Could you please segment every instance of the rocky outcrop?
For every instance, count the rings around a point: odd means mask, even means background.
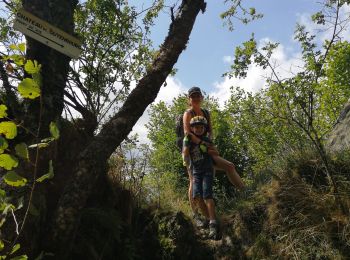
[[[349,150],[350,148],[350,100],[349,100],[340,115],[334,128],[331,132],[328,138],[326,143],[326,147],[329,152],[339,152],[345,150]]]

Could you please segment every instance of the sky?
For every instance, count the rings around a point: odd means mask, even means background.
[[[293,35],[297,23],[304,24],[310,31],[318,34],[320,40],[327,38],[327,33],[320,33],[315,25],[311,21],[310,16],[322,8],[318,0],[248,0],[244,1],[245,7],[255,7],[257,12],[263,13],[264,17],[247,25],[234,21],[235,30],[230,32],[219,15],[229,7],[221,0],[207,0],[206,12],[198,15],[186,49],[181,55],[176,65],[177,72],[174,77],[168,77],[166,87],[162,87],[155,102],[164,101],[170,104],[173,99],[193,86],[198,86],[208,94],[217,98],[220,104],[224,105],[230,94],[230,86],[238,86],[254,93],[265,86],[264,76],[268,73],[260,68],[253,66],[249,66],[247,78],[242,79],[223,77],[224,73],[229,71],[232,63],[235,48],[251,37],[252,32],[260,45],[268,41],[281,43],[273,56],[279,67],[280,75],[287,77],[291,70],[298,71],[298,66],[302,65],[300,48]],[[151,37],[154,43],[154,47],[158,47],[166,36],[170,20],[169,8],[160,14],[152,31]],[[139,134],[141,142],[147,142],[147,131],[144,126],[148,119],[147,110],[132,131]],[[350,32],[345,32],[347,40],[349,38]],[[350,12],[349,5],[344,10]],[[174,1],[165,1],[169,4]],[[144,1],[137,0],[139,4]]]
[[[205,13],[200,13],[197,18],[186,49],[180,56],[175,66],[177,70],[176,75],[167,78],[167,85],[162,87],[155,102],[164,101],[170,104],[172,100],[180,94],[185,93],[191,86],[199,86],[205,93],[218,99],[220,105],[223,106],[230,96],[230,87],[237,86],[254,93],[265,86],[264,76],[269,73],[253,65],[249,67],[247,77],[243,79],[223,77],[224,73],[230,71],[235,48],[250,38],[253,32],[260,46],[265,42],[271,41],[281,43],[273,56],[274,61],[279,65],[278,70],[283,77],[289,77],[291,69],[295,72],[302,64],[299,44],[294,40],[293,35],[297,23],[303,24],[312,32],[318,35],[319,41],[327,38],[327,33],[318,32],[319,28],[312,23],[310,19],[311,15],[322,8],[318,0],[244,0],[243,5],[247,8],[254,7],[258,13],[262,13],[265,17],[245,25],[234,19],[235,31],[230,31],[219,15],[229,8],[230,0],[215,0],[206,0],[207,6]],[[155,25],[151,30],[151,37],[155,50],[159,47],[167,34],[170,22],[170,6],[181,3],[181,0],[165,0],[166,7],[155,21]],[[137,133],[142,143],[148,142],[146,129],[144,125],[148,122],[148,114],[147,109],[144,114],[133,128],[133,134]],[[129,0],[130,4],[135,6],[140,10],[149,7],[152,1],[146,0]],[[350,40],[350,32],[346,31],[344,35],[345,39]],[[342,12],[350,13],[350,7],[346,6]]]

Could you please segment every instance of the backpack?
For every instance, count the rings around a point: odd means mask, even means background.
[[[183,122],[183,114],[176,116],[176,130],[175,128],[176,134],[176,145],[180,152],[182,152],[183,146],[184,133]],[[205,118],[206,118],[208,122],[209,124],[209,111],[206,109],[201,109]],[[191,112],[192,116],[192,117],[196,116],[195,112],[191,109],[192,110],[188,109],[190,110],[186,110]]]

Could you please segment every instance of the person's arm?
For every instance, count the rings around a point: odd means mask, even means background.
[[[212,128],[211,117],[209,111],[208,112],[208,120],[207,118],[208,124],[208,136],[210,140],[212,140],[213,132],[212,133]]]
[[[184,137],[183,144],[182,157],[183,161],[183,165],[187,167],[188,169],[190,162],[190,158],[189,147],[190,143],[189,145],[189,139],[187,135]]]
[[[207,153],[211,156],[219,156],[219,153],[216,147],[211,140],[212,139],[207,138],[201,142],[206,145],[207,149]]]
[[[190,137],[192,142],[199,144],[201,140],[197,137],[191,132],[190,124],[191,116],[191,112],[187,111],[186,110],[183,116],[183,121],[184,127],[183,125],[184,130],[184,134]]]

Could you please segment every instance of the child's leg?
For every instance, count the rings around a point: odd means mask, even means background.
[[[228,161],[223,158],[219,156],[214,156],[212,157],[215,162],[215,166],[218,168],[222,169],[225,171],[228,178],[231,183],[241,190],[245,189],[244,188],[244,184],[237,172],[233,163],[229,161]]]
[[[205,202],[206,207],[207,207],[209,218],[210,221],[216,220],[215,208],[215,204],[213,199],[206,199]]]
[[[208,172],[203,175],[203,198],[205,202],[206,207],[208,212],[209,220],[212,221],[216,219],[215,208],[215,204],[213,198],[212,185],[213,187],[213,174],[212,172]]]
[[[209,232],[208,237],[215,240],[219,238],[218,233],[219,233],[218,229],[218,225],[216,221],[215,206],[215,204],[212,195],[213,174],[212,172],[207,172],[209,173],[204,174],[203,181],[203,198],[205,199],[205,203],[207,207],[210,221],[209,222]]]
[[[195,207],[199,207],[203,215],[208,219],[209,217],[208,211],[206,205],[203,200],[203,190],[202,188],[203,176],[194,174],[193,176],[192,174],[192,199],[193,197]]]
[[[210,215],[209,215],[207,206],[203,199],[201,197],[197,196],[193,199],[197,202],[196,203],[201,211],[201,212],[205,217],[206,219],[210,219]]]

